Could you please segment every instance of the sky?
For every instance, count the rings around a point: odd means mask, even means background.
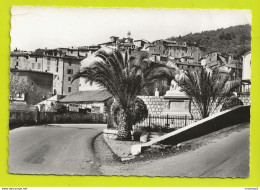
[[[93,45],[109,41],[110,36],[126,37],[129,30],[131,33],[131,37],[135,39],[145,39],[149,41],[153,41],[159,39],[165,39],[172,36],[177,36],[209,30],[244,24],[251,24],[252,17],[250,10],[223,10],[211,9],[207,10],[169,9],[135,9],[97,8],[41,7],[12,7],[11,12],[12,16],[11,21],[11,50],[17,48],[23,50],[32,51],[38,48],[52,48],[78,46],[84,46]]]

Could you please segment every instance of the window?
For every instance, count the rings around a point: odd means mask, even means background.
[[[68,77],[68,81],[71,81],[71,77]]]
[[[71,66],[71,62],[69,62],[69,66]]]
[[[35,63],[32,63],[32,69],[35,69]]]
[[[56,66],[56,72],[58,72],[59,68],[58,70],[58,66]]]
[[[73,74],[73,70],[71,69],[67,69],[67,74]]]
[[[37,57],[35,57],[35,62],[37,62]]]
[[[54,95],[58,94],[57,93],[56,89],[54,89],[53,92]]]
[[[38,63],[38,69],[41,69],[41,65],[42,64]]]
[[[19,62],[16,62],[16,66],[19,66]]]
[[[71,87],[68,87],[68,92],[71,92]]]
[[[47,65],[47,71],[50,71],[50,62],[48,60]]]

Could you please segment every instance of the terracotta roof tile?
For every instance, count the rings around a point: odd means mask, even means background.
[[[71,94],[64,98],[60,100],[60,102],[65,103],[72,102],[76,103],[83,102],[101,102],[106,100],[113,96],[105,90],[96,90],[94,91],[81,91]]]

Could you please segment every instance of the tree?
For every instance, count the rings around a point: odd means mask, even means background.
[[[222,111],[227,110],[225,109],[229,109],[236,106],[243,105],[244,105],[242,101],[237,97],[236,96],[232,96],[228,98],[227,98],[223,104],[221,110]]]
[[[93,55],[89,60],[88,64],[82,68],[80,72],[73,77],[74,81],[77,78],[83,77],[84,78],[91,83],[95,82],[97,84],[102,88],[104,88],[114,97],[115,101],[119,104],[120,108],[120,112],[118,114],[119,118],[118,139],[121,140],[131,140],[131,135],[130,131],[133,124],[133,120],[132,116],[135,109],[135,101],[137,96],[149,85],[154,82],[154,80],[163,76],[166,77],[173,78],[176,70],[165,65],[149,61],[145,55],[141,54],[138,56],[129,56],[128,52],[126,51],[123,53],[117,50],[113,50],[108,48],[101,48],[93,54]]]
[[[206,118],[211,114],[224,103],[226,99],[232,96],[235,89],[241,84],[240,81],[229,81],[229,76],[230,78],[231,73],[224,74],[219,72],[217,68],[212,71],[210,71],[203,67],[200,71],[187,71],[180,81],[176,81],[182,89],[191,99],[195,106],[198,110],[200,114],[201,118]]]
[[[29,87],[29,86],[26,81],[22,78],[21,79],[18,75],[14,74],[11,74],[10,77],[10,81],[9,85],[10,93],[9,97],[10,101],[11,101],[15,100],[18,96],[25,95],[27,94]]]
[[[141,99],[137,97],[135,100],[135,107],[132,113],[131,119],[132,117],[132,123],[133,125],[137,123],[139,123],[146,119],[148,116],[148,110],[146,105],[144,101]],[[113,123],[114,127],[118,128],[118,126],[120,122],[119,117],[118,117],[121,111],[121,106],[115,100],[111,106],[111,115],[113,119]]]

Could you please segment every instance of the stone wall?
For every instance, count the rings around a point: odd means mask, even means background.
[[[153,116],[157,116],[161,115],[161,114],[166,107],[167,105],[168,100],[165,100],[163,96],[137,96],[140,98],[144,101],[147,106],[149,115]],[[242,101],[244,105],[251,105],[250,94],[239,94],[238,96],[241,101]],[[199,111],[198,110],[195,105],[191,102],[190,105],[190,112],[192,115],[192,116],[196,118],[200,117]],[[219,106],[219,107],[213,114],[220,112],[220,110],[222,106]]]
[[[156,116],[161,115],[162,112],[165,107],[165,102],[168,102],[166,101],[165,101],[163,96],[137,96],[144,101],[147,106],[148,110],[148,114],[152,116]]]
[[[137,96],[140,98],[144,101],[147,106],[148,110],[148,114],[152,116],[157,116],[161,115],[161,114],[168,104],[167,105],[168,101],[169,100],[165,100],[163,96]],[[199,117],[199,113],[195,106],[191,103],[190,108],[190,113],[191,113],[193,117],[197,118]]]
[[[147,106],[148,110],[148,114],[152,116],[160,116],[168,104],[167,105],[168,101],[169,100],[165,100],[163,96],[137,96],[140,98],[144,101]],[[198,109],[195,106],[191,101],[190,104],[190,111],[191,115],[195,118],[199,118],[200,116]],[[221,106],[213,113],[214,114],[220,112]],[[243,104],[246,105],[248,104]]]

